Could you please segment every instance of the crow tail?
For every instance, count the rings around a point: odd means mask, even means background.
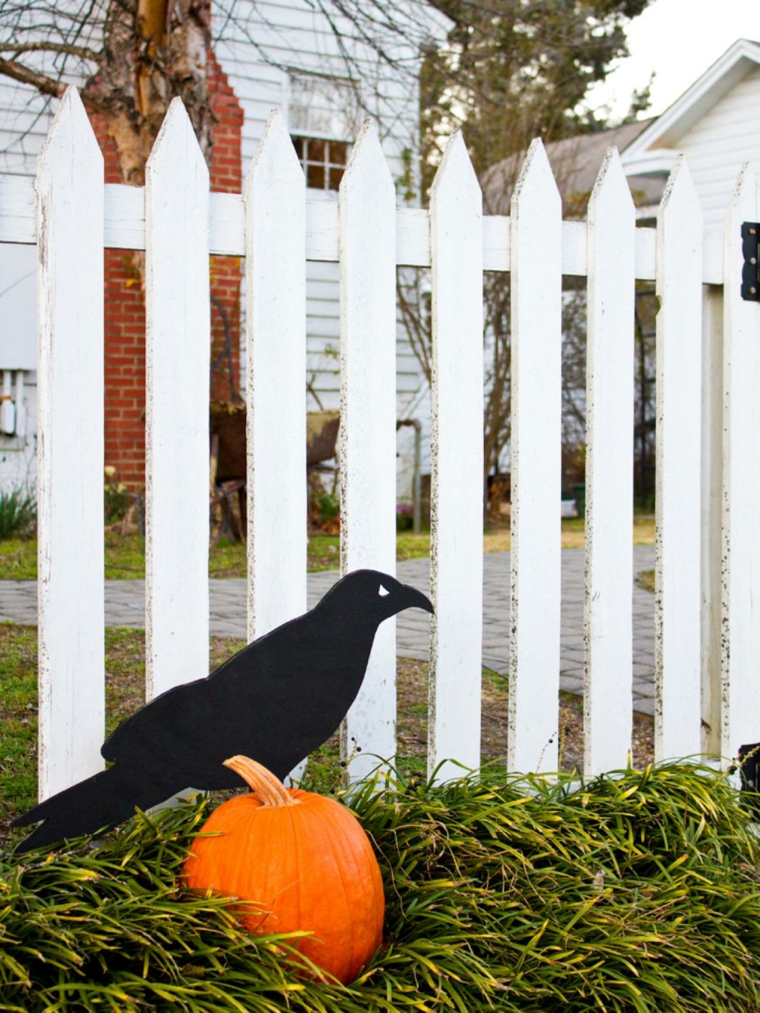
[[[52,796],[12,821],[11,826],[23,826],[40,821],[44,821],[16,847],[16,854],[22,854],[32,849],[55,843],[64,839],[105,830],[127,819],[134,814],[136,804],[144,809],[163,801],[174,793],[171,787],[156,786],[158,797],[152,791],[150,799],[140,798],[143,792],[136,790],[136,780],[117,763],[107,769]]]

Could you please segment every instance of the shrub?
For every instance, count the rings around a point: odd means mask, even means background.
[[[187,898],[177,887],[177,876],[190,840],[208,814],[207,799],[132,820],[93,851],[81,840],[59,854],[29,853],[22,863],[0,862],[0,1009],[32,1013],[112,1009],[130,1013],[143,1009],[201,1012],[388,1013],[455,1011],[525,1013],[602,1010],[671,1013],[743,1013],[760,1008],[760,845],[738,796],[723,777],[704,767],[671,765],[601,777],[581,787],[535,778],[505,780],[487,772],[440,787],[399,780],[380,793],[364,783],[349,798],[377,849],[388,899],[384,947],[358,981],[349,987],[320,985],[293,975],[284,959],[282,937],[247,937],[220,898]]]
[[[0,492],[0,540],[7,540],[13,538],[25,538],[32,537],[35,531],[37,510],[35,495],[24,488],[17,487],[8,492]]]

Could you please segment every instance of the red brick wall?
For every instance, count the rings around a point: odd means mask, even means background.
[[[122,250],[105,250],[105,464],[117,467],[117,479],[138,490],[145,484],[145,310],[141,279],[143,254]],[[212,361],[211,385],[212,397],[227,400],[233,395],[222,314],[213,300],[218,300],[227,315],[234,387],[239,389],[240,303],[241,262],[239,258],[213,257],[210,266],[212,305],[211,353]],[[241,138],[243,111],[219,66],[213,58],[210,63],[210,90],[216,119],[210,169],[212,190],[230,192],[241,192]],[[91,120],[104,157],[106,183],[122,182],[114,143],[101,116],[93,113]]]

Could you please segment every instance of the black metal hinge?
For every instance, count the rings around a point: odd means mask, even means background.
[[[744,222],[741,227],[741,232],[743,243],[743,253],[744,263],[742,276],[741,297],[747,301],[760,301],[760,223],[754,222]]]

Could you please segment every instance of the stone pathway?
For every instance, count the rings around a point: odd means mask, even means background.
[[[584,553],[582,549],[563,549],[562,554],[562,598],[560,680],[562,689],[579,695],[583,690],[583,615]],[[509,553],[493,553],[484,555],[484,631],[483,664],[505,675],[509,666],[509,630],[510,594]],[[654,595],[633,585],[634,663],[634,709],[652,715],[654,706]],[[246,595],[244,579],[210,580],[211,630],[214,634],[244,638],[246,634]],[[106,624],[137,627],[144,626],[144,581],[107,581],[106,586]],[[37,623],[36,582],[0,581],[0,619],[29,624]],[[399,656],[427,660],[429,617],[424,612],[413,610],[401,614],[397,620],[397,643]],[[425,591],[429,590],[429,559],[415,559],[397,564],[398,578]],[[309,607],[313,606],[337,579],[338,571],[325,571],[308,576]],[[654,568],[654,546],[634,546],[634,572]]]

